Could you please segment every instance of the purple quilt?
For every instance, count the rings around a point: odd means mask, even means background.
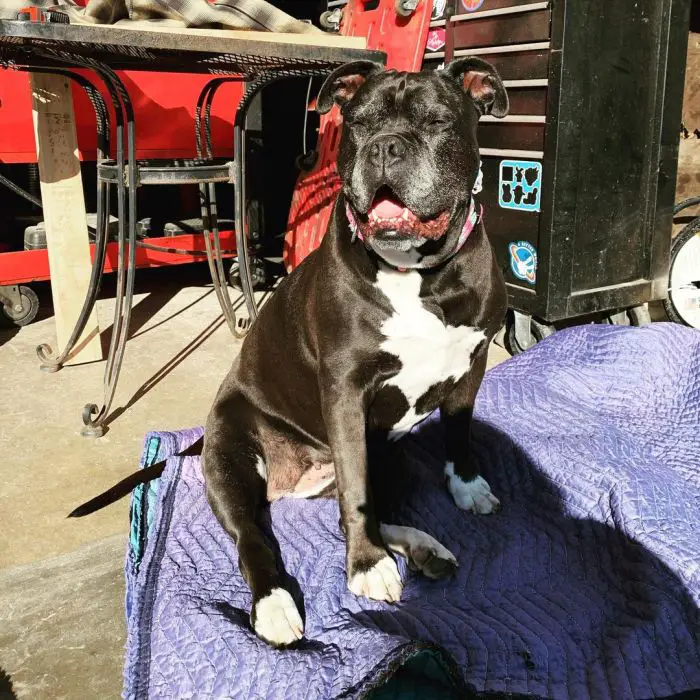
[[[457,690],[434,697],[464,697],[493,692],[572,700],[636,700],[667,697],[700,687],[700,332],[667,323],[640,328],[585,326],[561,332],[488,373],[478,397],[473,452],[503,507],[499,514],[479,517],[458,511],[443,484],[440,424],[434,419],[408,438],[410,495],[398,520],[431,533],[456,554],[461,566],[452,579],[432,582],[399,566],[406,582],[401,603],[395,606],[358,599],[347,590],[337,504],[331,500],[280,500],[271,506],[271,522],[287,571],[299,584],[305,605],[306,636],[298,648],[277,652],[258,640],[249,628],[250,595],[238,569],[235,547],[219,526],[204,497],[198,458],[172,458],[158,484],[135,494],[127,572],[128,637],[124,694],[125,698],[220,698],[302,700],[360,697],[380,690],[401,665],[431,650]],[[166,456],[191,443],[201,430],[149,434],[144,463]]]

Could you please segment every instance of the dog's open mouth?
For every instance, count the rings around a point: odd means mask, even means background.
[[[377,192],[367,214],[358,218],[358,225],[365,238],[373,237],[382,248],[392,248],[398,250],[407,250],[421,245],[427,241],[438,239],[447,231],[450,215],[447,210],[431,218],[421,218],[412,211],[387,187],[382,187]]]

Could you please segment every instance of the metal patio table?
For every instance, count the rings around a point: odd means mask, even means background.
[[[136,247],[150,245],[136,239],[137,190],[140,185],[196,183],[200,188],[206,255],[217,297],[232,333],[241,336],[243,329],[237,321],[228,291],[221,255],[233,252],[221,250],[214,192],[216,182],[228,182],[234,187],[236,252],[242,289],[251,322],[258,314],[253,294],[246,235],[246,115],[254,97],[264,86],[283,78],[323,76],[345,62],[361,59],[385,62],[384,53],[343,46],[343,39],[322,34],[290,35],[167,28],[149,29],[0,20],[0,65],[19,70],[60,75],[77,83],[88,95],[96,114],[98,135],[97,216],[94,257],[88,291],[78,320],[64,349],[55,354],[47,344],[36,348],[45,370],[54,371],[60,368],[77,342],[94,307],[100,286],[107,247],[111,189],[116,187],[118,220],[118,257],[116,301],[112,334],[105,370],[103,405],[87,404],[83,411],[83,435],[102,436],[115,392],[124,355],[133,299]],[[136,161],[136,126],[131,100],[116,70],[135,70],[210,74],[215,77],[204,86],[196,107],[195,128],[198,158],[188,161]],[[211,104],[219,87],[229,81],[245,81],[245,90],[235,116],[233,160],[213,160],[209,122]],[[93,80],[75,72],[73,68],[87,69],[104,84],[115,114],[116,155],[110,159],[110,111]]]

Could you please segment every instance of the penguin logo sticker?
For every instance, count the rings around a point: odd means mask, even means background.
[[[508,244],[511,271],[516,278],[526,282],[531,285],[534,285],[536,281],[537,257],[536,249],[528,241],[517,241]]]

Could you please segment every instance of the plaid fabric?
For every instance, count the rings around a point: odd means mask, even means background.
[[[266,31],[288,33],[315,33],[321,31],[315,27],[292,17],[264,0],[216,0],[213,5],[205,0],[90,0],[85,8],[78,7],[70,0],[0,0],[0,18],[15,19],[18,10],[29,5],[44,7],[59,7],[69,15],[72,23],[89,24],[118,24],[127,22],[131,25],[142,24],[146,27],[154,21],[165,21],[174,26]]]

